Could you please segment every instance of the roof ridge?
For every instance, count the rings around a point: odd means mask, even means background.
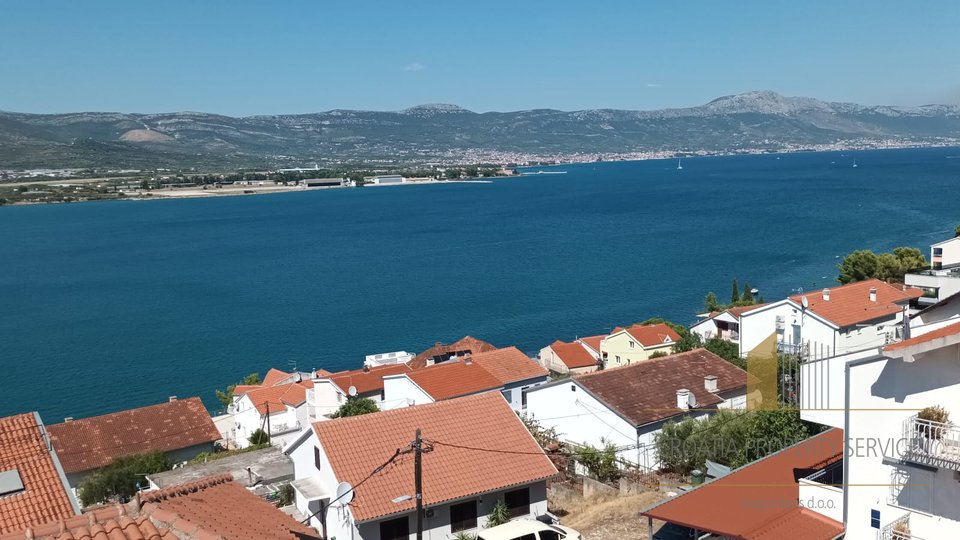
[[[454,401],[471,400],[476,400],[500,394],[488,392],[483,392],[458,397],[455,399],[441,400],[430,403],[419,404],[395,409],[383,410],[373,413],[380,419],[384,419],[390,416],[395,416],[403,414],[411,414],[403,412],[415,409],[422,411],[429,408],[443,407]],[[367,417],[372,415],[357,415],[353,416],[317,421],[310,423],[314,428],[319,425],[329,425],[333,422],[338,422],[341,424],[345,424],[349,422],[355,422],[370,421]]]
[[[228,473],[223,474],[208,476],[192,482],[172,486],[158,490],[144,492],[140,494],[140,499],[141,503],[157,502],[167,499],[203,490],[218,485],[233,481],[232,475]]]

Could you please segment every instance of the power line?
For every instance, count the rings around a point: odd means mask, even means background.
[[[528,452],[498,449],[476,447],[461,445],[428,439],[423,439],[433,445],[445,446],[455,448],[492,453],[496,453],[516,455],[539,455],[544,456],[548,455],[545,451],[535,452]]]

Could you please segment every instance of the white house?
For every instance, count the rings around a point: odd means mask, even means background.
[[[622,449],[617,453],[620,459],[648,470],[658,467],[659,461],[654,445],[654,435],[659,432],[665,422],[689,417],[702,418],[719,408],[746,408],[747,373],[729,362],[704,349],[690,351],[560,380],[531,389],[527,393],[527,413],[545,427],[555,428],[563,441],[577,445],[600,447],[607,441]]]
[[[939,243],[931,245],[930,268],[911,272],[905,275],[904,280],[907,285],[923,289],[925,297],[920,300],[926,303],[937,302],[960,292],[960,236]]]
[[[364,365],[368,367],[376,367],[386,365],[406,364],[415,358],[413,354],[405,351],[393,351],[395,352],[371,354],[365,357]]]
[[[422,463],[423,538],[448,539],[458,532],[475,533],[483,527],[496,502],[503,500],[513,518],[532,518],[547,513],[546,480],[558,472],[503,397],[497,393],[483,394],[377,413],[315,423],[284,449],[294,463],[295,506],[325,538],[368,540],[409,540],[416,533],[414,443],[418,431],[421,437]]]
[[[312,381],[312,388],[307,391],[306,399],[309,413],[310,421],[316,421],[337,411],[349,397],[368,398],[376,402],[379,408],[394,408],[400,404],[385,403],[383,377],[406,373],[412,371],[405,362],[370,367],[366,365],[361,369],[331,373],[317,370]]]
[[[250,446],[250,438],[258,429],[270,433],[270,440],[273,445],[282,446],[294,438],[310,421],[306,398],[308,390],[313,388],[313,382],[303,377],[300,381],[281,383],[271,386],[259,386],[235,395],[231,409],[234,415],[234,443],[237,448],[244,448]]]
[[[558,340],[540,350],[537,358],[540,364],[550,371],[561,375],[589,373],[597,370],[599,366],[600,352],[594,351],[580,339],[569,343]]]
[[[378,176],[369,177],[364,179],[365,182],[375,185],[395,185],[404,183],[406,181],[404,177],[400,175],[376,175]]]
[[[519,411],[524,408],[526,392],[531,388],[544,383],[549,379],[549,372],[524,354],[515,347],[508,347],[462,357],[408,372],[384,377],[383,396],[387,408],[392,408],[432,402],[485,392],[500,392],[514,409]]]
[[[904,318],[911,302],[923,293],[918,289],[898,287],[876,279],[872,279],[820,291],[799,294],[740,313],[739,336],[740,356],[745,356],[775,333],[779,351],[800,355],[807,358],[822,358],[875,347],[902,339]]]
[[[918,418],[918,411],[928,407],[942,407],[953,418],[960,416],[960,322],[879,348],[806,363],[801,366],[801,415],[806,420],[845,429],[843,493],[845,510],[843,516],[848,538],[895,538],[893,528],[905,526],[910,530],[904,538],[960,538],[960,485],[957,480],[960,469],[960,429],[951,423],[939,423]]]
[[[757,305],[733,307],[722,311],[708,313],[700,316],[701,320],[690,327],[690,331],[698,335],[704,341],[714,338],[719,338],[739,345],[740,339],[740,321],[742,314],[765,306],[768,304],[757,304]]]
[[[960,321],[960,293],[956,293],[910,316],[910,335],[917,335]]]

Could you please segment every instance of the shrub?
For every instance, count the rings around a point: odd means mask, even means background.
[[[145,484],[145,475],[156,473],[169,470],[172,464],[164,453],[159,452],[129,456],[115,459],[112,463],[98,470],[80,484],[78,491],[81,504],[88,506],[94,504],[112,501],[119,502],[127,502],[138,490],[138,484]]]
[[[575,459],[586,467],[593,476],[598,480],[602,482],[610,482],[616,480],[620,477],[620,471],[617,465],[617,460],[616,447],[610,442],[601,441],[604,447],[600,449],[587,445],[576,449],[574,453]]]
[[[504,500],[500,499],[496,503],[493,508],[485,526],[486,528],[490,528],[504,524],[510,521],[509,511]]]
[[[371,399],[367,398],[348,397],[347,401],[335,412],[331,416],[331,418],[339,418],[374,413],[379,411],[376,402]]]
[[[252,433],[248,439],[251,445],[258,446],[265,445],[269,443],[269,435],[262,429],[257,429]]]
[[[917,414],[917,419],[940,424],[950,424],[949,413],[942,406],[931,406],[923,409]],[[933,426],[925,424],[919,424],[917,427],[919,432],[923,435],[933,439],[940,439],[943,434],[943,429],[938,426]]]

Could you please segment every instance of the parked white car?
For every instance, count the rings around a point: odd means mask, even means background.
[[[513,521],[478,532],[477,540],[582,540],[581,534],[573,529],[559,525],[549,525],[536,520],[522,519]]]

